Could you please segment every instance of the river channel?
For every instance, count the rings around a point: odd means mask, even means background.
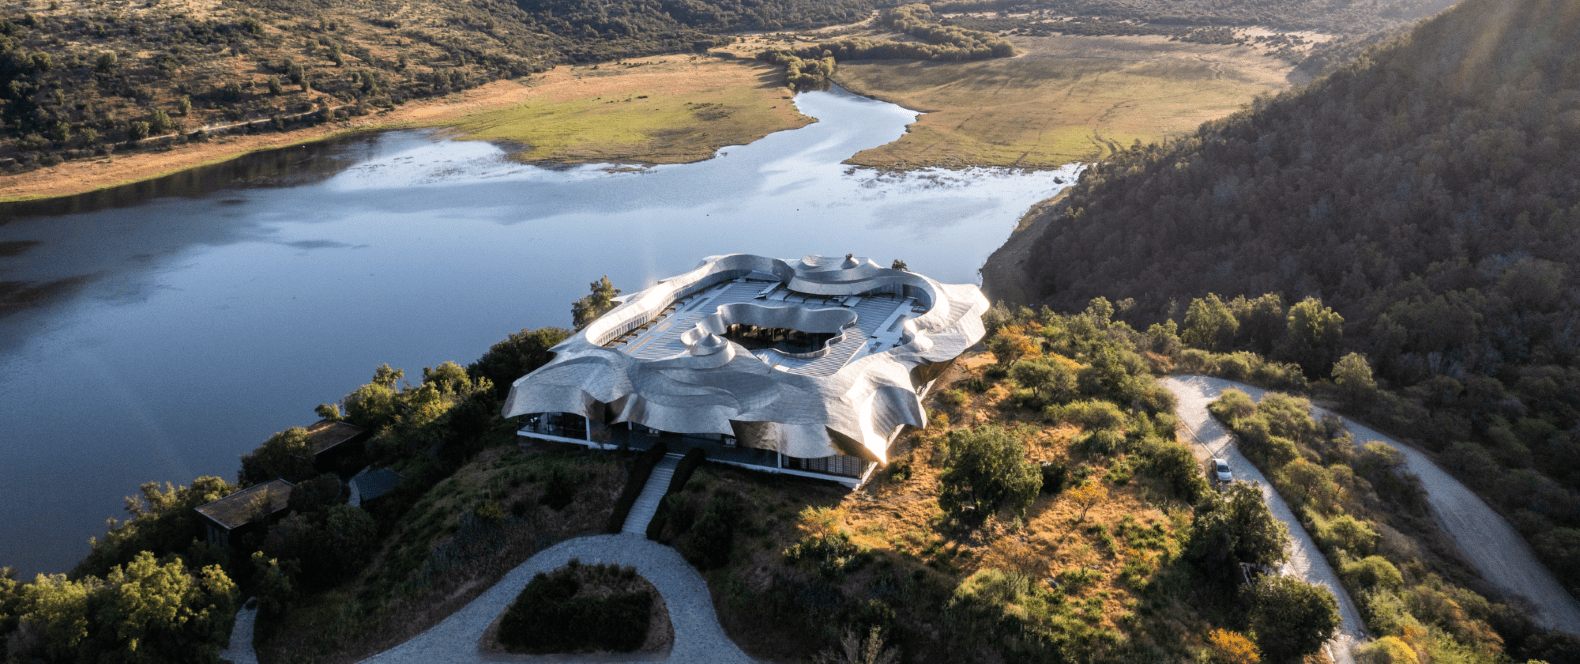
[[[570,323],[570,304],[603,274],[628,293],[689,269],[707,255],[740,252],[779,256],[855,253],[887,265],[893,258],[941,281],[978,283],[977,270],[1030,206],[1067,186],[1079,168],[1037,172],[927,170],[888,175],[839,163],[856,152],[897,140],[917,113],[835,89],[796,96],[799,109],[819,122],[722,151],[708,162],[630,170],[597,165],[551,168],[520,165],[489,143],[448,140],[431,131],[395,131],[267,152],[133,186],[67,199],[0,206],[0,506],[0,563],[26,575],[70,569],[140,484],[155,480],[183,484],[202,474],[234,479],[239,457],[278,430],[315,421],[314,405],[338,400],[387,362],[418,378],[422,369],[451,359],[465,365],[512,331]]]

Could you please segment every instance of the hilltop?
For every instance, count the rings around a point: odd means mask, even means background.
[[[1409,435],[1502,512],[1572,592],[1579,589],[1580,443],[1574,433],[1580,424],[1580,362],[1573,330],[1580,313],[1574,279],[1580,255],[1573,231],[1580,218],[1580,111],[1580,2],[1573,0],[1466,1],[1380,49],[1304,88],[1272,97],[1175,141],[1134,147],[1089,170],[1066,198],[1039,209],[983,269],[990,294],[1071,310],[1098,294],[1120,302],[1121,316],[1137,327],[1172,320],[1187,342],[1209,351],[1254,351],[1299,364],[1300,381],[1341,376],[1333,361],[1352,351],[1350,380],[1377,378],[1384,392],[1347,401],[1349,409],[1395,435]]]

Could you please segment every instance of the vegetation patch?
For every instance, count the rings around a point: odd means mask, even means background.
[[[1006,37],[1023,56],[968,62],[920,62],[886,61],[841,63],[834,80],[851,91],[926,112],[899,141],[858,153],[849,163],[882,168],[993,166],[1052,168],[1071,163],[1098,160],[1135,143],[1149,144],[1192,131],[1204,121],[1227,116],[1258,95],[1285,89],[1291,66],[1243,47],[1172,44],[1162,49],[1160,37],[1105,38],[1053,35]]]
[[[531,93],[526,101],[513,107],[471,116],[456,126],[462,138],[506,142],[519,146],[514,158],[530,162],[610,162],[681,163],[707,159],[723,146],[748,144],[772,132],[803,126],[811,121],[796,111],[775,72],[767,65],[739,59],[674,55],[608,62],[594,65],[560,67],[530,81]]]
[[[583,565],[574,558],[568,565],[552,572],[537,574],[484,637],[485,650],[536,654],[653,651],[666,647],[673,639],[666,606],[651,584],[637,575],[635,568],[601,565]]]
[[[1368,654],[1409,653],[1409,659],[1492,663],[1506,660],[1504,639],[1492,625],[1518,623],[1518,615],[1465,586],[1478,582],[1456,554],[1425,505],[1418,478],[1402,471],[1403,455],[1378,441],[1359,448],[1337,420],[1318,422],[1310,418],[1308,401],[1273,392],[1257,404],[1242,392],[1230,389],[1208,407],[1213,416],[1225,422],[1238,436],[1240,450],[1257,464],[1300,518],[1359,605],[1370,632],[1391,641],[1368,647]],[[1254,618],[1264,654],[1282,653],[1304,638],[1301,627],[1309,622],[1295,613]],[[1257,588],[1258,597],[1280,597],[1284,602],[1310,603],[1310,599],[1296,599],[1295,591],[1277,587]]]
[[[732,639],[755,656],[797,660],[821,656],[932,662],[975,660],[1036,661],[1177,661],[1195,658],[1214,646],[1205,637],[1215,627],[1243,641],[1258,605],[1270,616],[1286,605],[1273,600],[1259,604],[1211,574],[1192,548],[1221,532],[1247,545],[1230,560],[1280,560],[1284,532],[1254,527],[1273,520],[1252,489],[1237,509],[1226,506],[1206,486],[1187,447],[1175,440],[1172,397],[1156,383],[1133,335],[1111,321],[1112,310],[1096,307],[1075,316],[997,311],[988,317],[990,353],[967,353],[936,386],[929,404],[929,428],[900,436],[887,467],[856,494],[821,482],[767,476],[708,463],[665,502],[669,518],[656,537],[693,557],[704,571],[722,624]],[[1091,449],[1077,442],[1099,430],[1111,444]],[[1221,523],[1208,533],[1196,523]]]

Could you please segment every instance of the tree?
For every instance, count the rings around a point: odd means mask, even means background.
[[[606,274],[601,279],[590,284],[590,294],[581,298],[574,303],[572,309],[574,326],[578,331],[614,307],[613,298],[622,292],[613,286]]]
[[[518,379],[542,366],[553,358],[552,348],[572,335],[571,330],[555,327],[533,330],[524,329],[491,346],[484,355],[466,368],[473,377],[485,377],[493,383],[495,396],[502,399],[507,395],[512,384]]]
[[[1158,447],[1151,456],[1150,463],[1153,473],[1185,501],[1194,504],[1211,490],[1199,469],[1194,456],[1186,445],[1176,442],[1167,442]]]
[[[1238,346],[1249,349],[1265,356],[1270,354],[1284,334],[1287,325],[1286,313],[1281,296],[1275,293],[1267,293],[1250,301],[1243,296],[1238,296],[1227,305],[1240,325],[1234,341]]]
[[[261,550],[252,554],[251,559],[254,569],[255,591],[258,602],[259,612],[267,616],[278,616],[294,604],[298,593],[293,579],[300,565],[294,561],[283,562],[265,555]]]
[[[89,575],[70,581],[65,575],[39,576],[23,590],[21,621],[44,625],[46,654],[55,661],[91,661],[108,663],[213,662],[228,639],[236,608],[237,588],[219,566],[210,565],[192,574],[179,557],[159,564],[152,552],[142,551],[129,564],[115,566],[104,579]]]
[[[894,259],[891,265],[891,269],[901,270],[905,271],[909,271],[906,262],[900,259]]]
[[[1181,337],[1182,341],[1187,345],[1215,352],[1231,344],[1239,327],[1239,323],[1229,309],[1216,294],[1209,293],[1206,298],[1193,299],[1185,319],[1185,330]]]
[[[1277,575],[1262,576],[1250,592],[1252,603],[1249,621],[1263,653],[1273,662],[1294,661],[1317,652],[1325,641],[1333,636],[1342,624],[1336,599],[1326,588],[1304,582],[1293,576]]]
[[[1109,491],[1098,479],[1092,479],[1066,493],[1071,501],[1081,508],[1081,513],[1079,519],[1083,521],[1090,508],[1108,499]]]
[[[278,76],[271,76],[267,78],[267,83],[270,94],[277,96],[283,93],[283,87]]]
[[[77,581],[68,580],[65,574],[40,575],[23,590],[22,622],[35,622],[45,625],[45,648],[51,658],[57,661],[71,661],[77,659],[79,649],[90,634],[91,621],[89,607],[89,596],[102,584],[98,578],[89,576]]]
[[[1351,407],[1359,407],[1376,391],[1376,385],[1371,368],[1365,357],[1358,353],[1350,352],[1333,365],[1332,378],[1335,384],[1341,391]]]
[[[251,453],[241,457],[241,468],[238,474],[238,483],[244,487],[266,482],[278,477],[293,482],[312,476],[313,456],[310,437],[303,427],[291,427],[273,435],[262,445]]]
[[[1041,356],[1041,347],[1039,342],[1026,333],[1025,329],[1020,325],[1007,325],[1001,329],[988,340],[988,348],[1000,365],[1004,367],[1010,367],[1019,360],[1035,358]]]
[[[189,573],[179,559],[160,565],[150,552],[141,552],[132,563],[112,571],[105,580],[102,591],[108,600],[98,617],[96,640],[104,650],[97,662],[169,662],[214,660],[228,639],[236,608],[237,588],[218,566],[209,566],[200,571],[201,579]]]
[[[1334,360],[1343,334],[1344,318],[1331,308],[1324,306],[1319,299],[1308,297],[1290,308],[1287,318],[1287,331],[1282,350],[1284,356],[1301,365],[1309,376],[1320,376]]]
[[[983,517],[1007,506],[1023,515],[1040,491],[1042,479],[1038,466],[1025,460],[1025,446],[1019,436],[996,425],[990,425],[971,429],[959,429],[951,431],[944,445],[944,470],[940,477],[940,507],[959,516],[967,506],[973,506]]]
[[[143,140],[149,137],[150,127],[149,123],[142,121],[134,121],[130,123],[128,137],[131,142],[135,142]]]
[[[1188,550],[1189,557],[1208,578],[1227,584],[1238,579],[1240,563],[1272,566],[1286,559],[1287,527],[1273,516],[1264,503],[1259,489],[1245,482],[1236,482],[1230,486],[1223,497],[1209,493],[1204,500],[1198,502]]]
[[[325,473],[294,485],[288,500],[288,508],[293,511],[305,514],[318,512],[347,501],[349,497],[349,488],[333,473]]]

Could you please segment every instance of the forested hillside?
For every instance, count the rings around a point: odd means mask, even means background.
[[[1330,373],[1240,318],[1284,321],[1288,305],[1312,297],[1342,319],[1325,361],[1348,351],[1363,353],[1398,400],[1355,406],[1399,434],[1417,437],[1501,508],[1573,590],[1580,581],[1580,440],[1580,296],[1575,279],[1580,255],[1580,0],[1468,0],[1388,46],[1300,90],[1279,95],[1167,145],[1139,146],[1089,170],[1065,200],[1044,210],[983,269],[991,292],[1074,310],[1098,294],[1128,304],[1122,315],[1133,324],[1222,321],[1216,333],[1196,330],[1196,343],[1212,350],[1247,349],[1301,362],[1314,380]]]
[[[0,172],[110,154],[117,149],[206,139],[217,128],[240,122],[263,121],[231,131],[266,131],[334,119],[536,72],[561,63],[596,62],[664,53],[690,53],[731,41],[728,32],[813,27],[862,19],[884,0],[776,0],[748,3],[731,0],[583,2],[579,0],[442,0],[417,4],[380,0],[353,3],[347,0],[200,0],[144,3],[53,0],[0,4]]]

